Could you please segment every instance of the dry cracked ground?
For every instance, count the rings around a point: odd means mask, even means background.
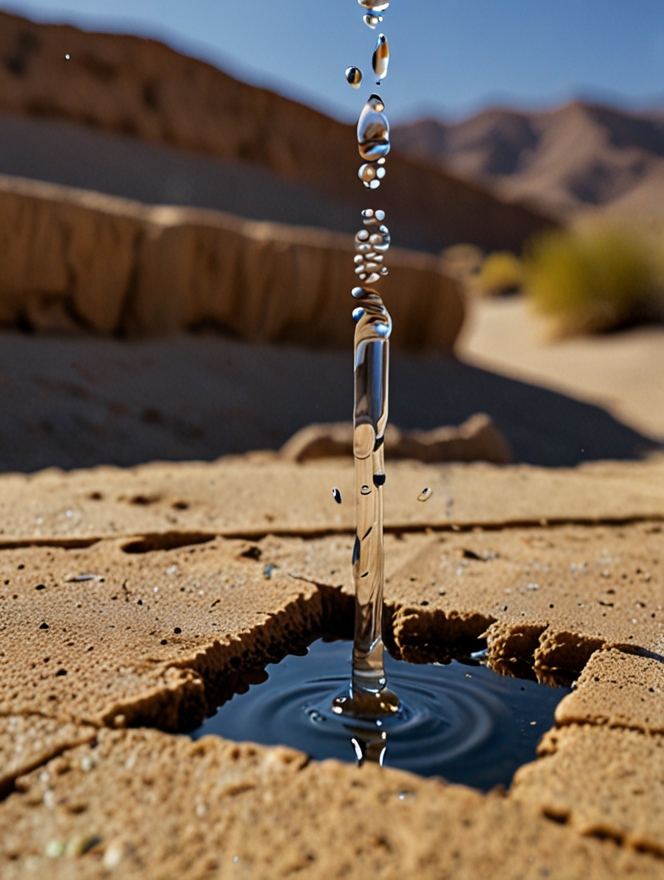
[[[392,770],[313,761],[295,750],[233,743],[212,736],[194,742],[186,735],[254,670],[323,634],[348,634],[352,613],[350,573],[352,464],[339,460],[299,465],[254,456],[203,463],[0,477],[0,875],[8,880],[42,874],[51,878],[335,878],[662,878],[664,865],[664,457],[624,464],[598,463],[568,471],[519,466],[392,464],[386,488],[388,641],[394,654],[414,661],[486,643],[490,666],[506,674],[577,678],[575,689],[559,702],[554,728],[543,736],[537,760],[520,768],[509,791],[481,792]],[[434,491],[426,503],[415,500],[425,485]],[[340,487],[345,504],[335,505],[331,487]]]

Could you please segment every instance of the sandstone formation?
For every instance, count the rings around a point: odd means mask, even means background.
[[[331,194],[336,198],[364,208],[363,188],[357,179],[358,158],[353,129],[297,103],[238,81],[207,64],[183,56],[160,43],[128,36],[85,33],[72,27],[36,24],[3,12],[0,23],[0,111],[74,121],[84,125],[261,166]],[[389,184],[381,198],[397,241],[399,228],[417,230],[424,247],[436,249],[458,241],[472,241],[484,247],[520,249],[527,236],[553,223],[543,215],[519,205],[504,203],[478,186],[466,183],[434,167],[395,155],[390,158]],[[325,143],[328,160],[322,175],[318,151],[310,148],[315,143]]]
[[[661,645],[664,637],[661,462],[593,465],[560,475],[532,468],[394,463],[402,482],[388,517],[393,526],[408,518],[406,480],[433,484],[444,473],[465,513],[441,530],[431,501],[417,505],[423,517],[387,536],[387,638],[393,652],[409,660],[438,659],[486,642],[491,667],[552,682],[578,677],[577,688],[559,704],[556,727],[542,738],[539,759],[520,768],[508,793],[485,794],[387,769],[314,762],[294,750],[231,743],[212,736],[195,742],[174,733],[189,729],[263,665],[323,634],[349,635],[353,608],[350,561],[352,537],[328,491],[336,462],[289,464],[268,459],[207,465],[155,465],[141,469],[0,477],[3,533],[22,537],[0,548],[0,827],[0,874],[12,880],[40,871],[55,878],[156,877],[319,877],[417,877],[575,878],[662,877],[661,813],[664,788],[661,710]],[[252,518],[264,531],[254,536],[224,537],[247,527]],[[491,497],[500,501],[489,530],[484,508]],[[553,512],[561,519],[557,527],[536,521]]]
[[[251,341],[284,340],[321,345],[347,345],[349,338],[349,290],[354,286],[352,237],[329,232],[241,220],[230,215],[194,209],[150,208],[122,199],[47,184],[3,178],[0,182],[0,239],[4,256],[0,263],[0,321],[6,325],[26,324],[39,331],[87,330],[108,334],[161,334],[211,326]],[[390,305],[395,324],[393,340],[396,347],[450,351],[463,321],[463,300],[459,283],[443,274],[438,258],[395,248],[390,253],[390,276],[384,284],[387,296],[393,289]]]
[[[485,461],[497,464],[510,463],[512,456],[507,441],[486,414],[477,414],[457,428],[445,426],[429,431],[402,431],[393,425],[388,425],[385,436],[385,449],[388,456],[393,459],[406,458],[430,463],[441,461]],[[353,430],[351,422],[345,423],[311,425],[294,434],[280,450],[280,457],[286,460],[300,462],[330,457],[353,456]]]
[[[282,534],[303,535],[352,532],[354,518],[352,499],[354,472],[351,460],[321,460],[299,465],[279,460],[275,453],[226,458],[214,463],[150,464],[129,469],[104,467],[67,473],[52,469],[32,475],[13,474],[1,476],[0,509],[0,546],[50,544],[82,547],[101,537],[124,535],[169,536],[159,540],[161,546],[176,546],[184,534],[184,544],[196,537],[202,540],[218,535],[260,537],[272,531]],[[599,524],[661,519],[664,502],[664,459],[660,456],[643,462],[625,463],[598,462],[573,469],[546,469],[523,465],[499,467],[481,463],[428,465],[399,460],[389,464],[385,493],[385,526],[392,531],[486,527],[572,523]],[[330,490],[339,487],[344,503],[336,505]],[[416,500],[425,487],[433,489],[426,503]]]

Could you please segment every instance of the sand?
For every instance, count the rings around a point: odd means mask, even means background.
[[[661,461],[595,464],[564,474],[523,466],[393,464],[392,485],[432,482],[445,474],[460,505],[453,516],[433,498],[421,505],[400,488],[388,506],[387,567],[388,642],[394,654],[430,660],[486,637],[492,667],[553,682],[578,677],[577,689],[558,706],[556,726],[542,738],[540,759],[521,768],[509,792],[486,794],[386,769],[313,762],[289,749],[236,745],[214,737],[194,743],[183,736],[257,668],[325,632],[349,635],[352,619],[349,514],[328,493],[333,472],[350,482],[350,468],[342,460],[301,464],[262,460],[229,459],[216,464],[153,465],[137,469],[0,477],[3,530],[21,538],[0,550],[0,753],[2,757],[0,876],[11,878],[42,871],[53,877],[244,877],[401,876],[468,878],[492,872],[494,878],[662,877],[662,839],[659,819],[664,788],[661,710],[661,655],[664,642]],[[484,519],[490,498],[503,498],[502,516]],[[42,534],[30,518],[39,498],[43,503]],[[290,486],[296,488],[300,510],[284,502]],[[555,526],[543,517],[556,508],[564,514]],[[252,516],[261,529],[243,537]]]
[[[526,298],[517,298],[472,300],[469,318],[456,348],[457,354],[467,363],[548,388],[600,406],[622,422],[649,436],[664,438],[664,384],[661,379],[664,368],[664,328],[660,326],[641,327],[606,335],[554,341],[546,337],[550,330],[546,321],[531,312]]]
[[[88,468],[101,464],[131,465],[154,460],[213,460],[225,454],[281,447],[296,431],[313,422],[346,421],[352,412],[352,357],[349,349],[329,350],[281,345],[249,344],[219,336],[180,336],[165,339],[122,341],[116,339],[44,337],[8,332],[0,336],[0,471],[34,471],[44,467]],[[396,351],[392,352],[390,420],[402,429],[427,429],[460,424],[477,413],[486,412],[506,438],[516,461],[558,467],[592,460],[637,458],[654,445],[646,434],[623,422],[593,402],[538,386],[532,377],[522,381],[441,355],[411,355]],[[629,385],[630,391],[642,384],[638,372]],[[643,405],[643,419],[647,421],[649,408]]]

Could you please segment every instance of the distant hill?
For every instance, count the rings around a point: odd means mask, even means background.
[[[410,157],[438,163],[440,167],[476,182],[491,186],[497,194],[509,199],[523,199],[562,218],[568,218],[585,211],[609,211],[615,214],[664,217],[664,115],[655,113],[638,115],[591,103],[574,102],[549,112],[521,112],[499,108],[487,110],[460,122],[449,124],[437,120],[427,119],[396,128],[393,134],[395,146]]]
[[[519,248],[531,234],[553,222],[540,211],[505,201],[479,183],[470,183],[428,161],[391,154],[385,186],[369,197],[357,179],[359,160],[353,128],[276,93],[243,83],[208,64],[187,57],[156,41],[125,35],[89,33],[67,26],[37,24],[17,16],[0,12],[0,115],[0,171],[142,200],[173,201],[229,211],[253,218],[353,230],[359,209],[373,203],[386,210],[394,242],[416,249],[436,251],[452,243],[470,241],[487,248]]]

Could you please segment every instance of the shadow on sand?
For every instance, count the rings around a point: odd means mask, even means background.
[[[45,467],[82,468],[103,464],[128,466],[152,460],[212,460],[224,454],[279,447],[297,430],[310,422],[348,421],[352,413],[352,356],[345,352],[250,344],[209,336],[137,341],[83,338],[44,338],[8,333],[0,337],[0,471],[34,471]],[[573,465],[593,459],[636,459],[662,445],[621,423],[601,408],[546,389],[492,373],[444,356],[393,354],[390,421],[403,428],[424,428],[460,423],[476,412],[487,412],[510,441],[516,461],[552,467]]]

